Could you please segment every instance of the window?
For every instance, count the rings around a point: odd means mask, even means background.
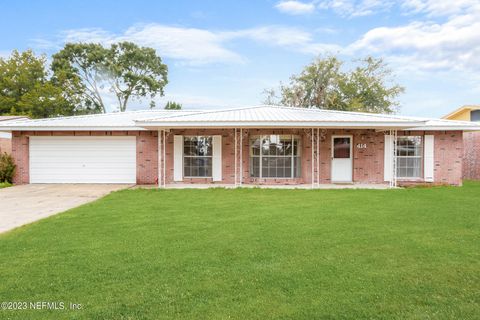
[[[334,137],[333,140],[333,157],[336,159],[346,158],[350,158],[350,151],[351,145],[350,138],[348,137]]]
[[[300,177],[301,173],[300,166],[300,141],[299,137],[290,135],[269,135],[253,137],[250,143],[250,176],[262,178],[293,178]]]
[[[402,178],[421,178],[422,164],[422,153],[423,155],[422,136],[404,136],[397,138],[397,177]]]
[[[480,110],[474,110],[472,111],[471,112],[471,121],[475,121],[474,122],[480,121]]]
[[[212,137],[202,136],[184,136],[184,177],[212,177]]]

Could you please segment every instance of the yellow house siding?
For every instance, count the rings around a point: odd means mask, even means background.
[[[466,121],[470,121],[470,114],[471,110],[469,109],[464,110],[449,117],[447,118],[450,120]]]
[[[480,110],[480,105],[469,105],[467,106],[463,106],[444,116],[443,119],[453,120],[462,121],[471,121],[471,111],[474,110]]]

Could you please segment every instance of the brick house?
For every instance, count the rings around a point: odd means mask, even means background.
[[[12,137],[10,132],[0,132],[0,154],[5,153],[11,154],[12,144]],[[27,117],[21,116],[0,116],[0,122],[4,121],[15,120],[23,119],[27,119]]]
[[[480,180],[480,131],[473,132],[468,131],[463,134],[464,147],[463,168],[463,173],[462,175],[463,179],[469,179]],[[443,119],[454,120],[477,122],[480,126],[480,105],[467,105],[459,108],[443,117]]]
[[[33,120],[23,120],[0,125],[0,131],[12,132],[12,153],[17,165],[15,183],[122,183],[157,184],[161,187],[196,185],[238,186],[243,185],[291,185],[315,187],[326,184],[352,184],[387,185],[428,183],[462,185],[463,130],[480,130],[480,125],[467,122],[362,113],[266,106],[206,111],[176,110],[139,111]]]

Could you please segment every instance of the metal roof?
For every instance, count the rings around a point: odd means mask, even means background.
[[[175,115],[192,114],[200,111],[184,110],[142,110],[138,111],[132,111],[111,113],[74,116],[50,118],[38,119],[24,119],[7,121],[0,123],[0,130],[89,130],[93,131],[98,130],[145,130],[147,129],[135,126],[135,120],[141,120],[147,118],[163,118]]]
[[[409,130],[480,130],[480,125],[471,122],[377,114],[329,110],[297,108],[265,105],[261,106],[230,109],[221,109],[205,111],[189,110],[149,110],[102,114],[29,120],[13,120],[0,123],[0,130],[6,131],[21,130],[91,130],[149,130],[164,128],[222,128],[241,127],[270,128],[274,127],[297,128],[303,127],[338,128],[404,129]]]

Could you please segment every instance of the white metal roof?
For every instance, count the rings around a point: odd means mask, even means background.
[[[297,127],[348,128],[403,129],[432,130],[480,130],[480,125],[468,122],[390,115],[330,110],[297,108],[265,105],[254,107],[205,111],[200,113],[179,115],[166,118],[152,118],[135,121],[138,126],[154,128],[195,127]]]
[[[299,127],[344,128],[399,129],[412,130],[480,130],[480,124],[471,122],[377,114],[329,110],[295,108],[276,106],[258,106],[252,107],[229,109],[221,109],[205,111],[187,110],[149,110],[79,116],[29,120],[13,120],[0,123],[0,131],[27,130],[129,130],[143,130],[163,128],[206,128],[253,127],[257,128],[280,127],[301,128]]]
[[[39,119],[25,119],[5,121],[0,123],[0,130],[89,130],[93,131],[98,130],[145,130],[147,129],[135,126],[135,120],[140,120],[154,117],[156,118],[163,117],[163,118],[175,115],[192,114],[200,111],[184,110],[141,110],[139,111],[133,111],[110,113],[62,117]]]

